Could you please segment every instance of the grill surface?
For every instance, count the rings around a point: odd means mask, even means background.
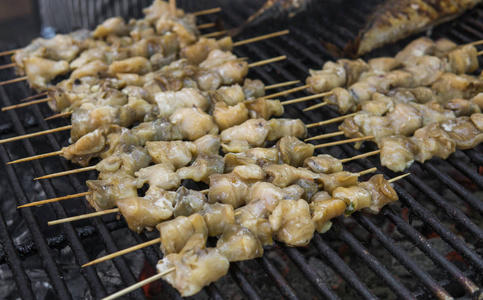
[[[259,260],[233,263],[228,276],[204,289],[197,297],[217,299],[243,297],[250,299],[275,298],[301,299],[306,297],[336,299],[357,296],[364,299],[383,298],[481,298],[483,266],[483,211],[482,190],[483,146],[471,150],[458,151],[447,160],[434,159],[424,164],[415,164],[410,168],[412,175],[394,184],[401,201],[382,209],[382,213],[374,217],[355,212],[352,218],[338,218],[329,232],[323,235],[316,234],[308,247],[297,249],[276,244]],[[68,133],[57,133],[41,137],[0,145],[0,155],[3,175],[2,186],[5,191],[0,212],[0,263],[12,272],[18,295],[24,299],[35,299],[33,280],[25,265],[33,259],[39,260],[57,298],[68,299],[78,297],[73,291],[72,279],[68,279],[59,259],[63,251],[70,250],[79,266],[91,260],[91,248],[113,252],[125,247],[117,237],[120,232],[131,238],[133,245],[151,239],[155,234],[136,234],[129,231],[124,222],[109,216],[47,228],[46,221],[90,211],[84,200],[70,200],[11,212],[11,207],[37,200],[86,191],[85,180],[96,176],[94,172],[32,183],[34,177],[75,167],[58,156],[22,165],[5,166],[6,161],[56,150],[67,144]],[[376,1],[366,1],[362,7],[360,1],[334,1],[315,3],[310,9],[318,13],[296,17],[288,22],[272,22],[263,26],[263,33],[289,27],[292,33],[288,36],[237,48],[235,54],[256,61],[285,54],[288,61],[250,70],[249,78],[260,78],[267,84],[306,78],[308,67],[318,69],[329,59],[334,59],[321,44],[321,40],[334,43],[340,47],[353,38]],[[67,119],[48,123],[42,120],[51,114],[46,106],[32,106],[24,109],[4,113],[0,124],[1,138],[67,125]],[[454,22],[435,29],[431,37],[448,37],[459,43],[483,39],[481,18],[483,10],[481,6]],[[99,298],[113,292],[112,287],[107,287],[101,265],[77,270],[75,278],[88,286],[90,297]],[[229,29],[241,23],[257,6],[238,0],[224,6],[220,17]],[[130,267],[125,256],[112,260],[114,271],[122,280],[115,289],[136,283],[140,266]],[[303,114],[301,110],[309,104],[286,106],[286,116],[300,118],[307,123],[338,116],[330,107],[309,114]],[[32,93],[21,84],[0,88],[1,106],[7,106]],[[388,178],[397,176],[381,167],[376,157],[349,163],[348,170],[358,171],[376,166]],[[20,239],[12,224],[7,224],[6,213],[21,215],[28,231],[27,238]],[[321,150],[326,153],[342,158],[361,154],[348,145]],[[143,256],[153,268],[161,256],[157,245],[142,249]],[[203,1],[202,5],[187,1],[178,1],[188,12],[218,5],[215,1]],[[407,41],[375,51],[371,56],[394,55]],[[324,274],[330,270],[346,286],[342,294]],[[162,282],[163,297],[174,299],[182,298],[167,284]],[[262,28],[248,28],[238,39],[258,35]],[[332,132],[337,129],[335,125],[322,128],[312,134]],[[129,295],[136,299],[144,299],[146,294],[140,289]],[[449,250],[443,253],[434,244],[436,238]],[[252,270],[263,270],[262,281],[252,276]],[[2,71],[2,79],[12,78],[12,73]],[[366,144],[361,151],[374,150],[374,145]],[[288,259],[282,263],[276,259],[276,253]],[[209,22],[214,16],[201,18],[200,23]],[[283,263],[290,265],[290,272],[285,273]],[[323,271],[314,261],[321,261],[325,266]],[[378,277],[375,285],[369,277]],[[301,285],[300,280],[311,283]]]

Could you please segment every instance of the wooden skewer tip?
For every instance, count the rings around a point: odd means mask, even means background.
[[[374,138],[374,135],[369,135],[371,136],[365,136],[363,137],[350,139],[333,142],[324,144],[315,145],[315,149],[328,147],[338,145],[354,142],[362,141],[367,140]]]
[[[16,78],[13,79],[1,82],[0,81],[0,86],[7,85],[13,83],[24,81],[28,80],[27,79],[27,76],[22,77]]]
[[[191,14],[195,16],[199,16],[209,14],[220,12],[222,10],[221,7],[216,7],[218,8],[214,8],[200,11],[191,13]]]
[[[396,177],[389,180],[387,181],[390,183],[392,183],[405,177],[410,175],[412,173],[407,173]]]
[[[54,198],[43,200],[33,202],[23,205],[17,207],[17,208],[21,208],[35,206],[39,206],[47,203],[56,202],[64,200],[77,198],[89,195],[93,192],[87,191],[89,192],[86,192],[75,194],[65,196]]]
[[[73,126],[72,125],[68,125],[66,126],[60,127],[52,129],[24,135],[0,140],[0,144],[23,139],[34,137],[56,132],[68,130],[72,129]]]
[[[18,108],[26,107],[32,105],[43,103],[50,101],[52,99],[49,97],[41,99],[21,103],[20,104],[12,105],[7,107],[3,107],[2,110],[2,111],[6,111]]]
[[[133,246],[116,252],[102,257],[94,260],[81,266],[82,268],[109,260],[116,257],[138,250],[161,242],[161,238],[158,238],[153,240]]]
[[[172,267],[161,273],[155,275],[128,287],[109,296],[102,299],[103,300],[113,300],[139,288],[150,283],[160,279],[166,275],[174,271],[175,271],[175,267]]]
[[[300,80],[296,80],[292,81],[289,81],[281,83],[265,86],[265,90],[276,89],[274,88],[284,87],[290,85],[292,85],[300,83]]]
[[[88,167],[87,167],[71,170],[61,172],[50,174],[35,178],[33,179],[36,180],[46,179],[53,178],[68,175],[84,172],[95,170],[96,170],[96,166],[90,166]]]
[[[38,155],[24,158],[9,162],[6,163],[7,165],[19,163],[23,162],[30,161],[43,158],[59,155],[60,155],[64,152],[61,150],[57,151]]]
[[[353,116],[359,113],[357,111],[356,113],[352,113],[347,115],[345,115],[331,119],[319,122],[306,125],[307,128],[310,128],[325,125],[334,123],[345,120],[345,119]]]
[[[114,208],[112,209],[106,210],[77,216],[60,219],[48,222],[48,226],[50,226],[64,223],[71,222],[84,219],[101,216],[114,213],[118,213],[119,212],[119,208]]]
[[[284,60],[287,58],[285,55],[283,55],[281,56],[276,57],[269,59],[268,59],[253,63],[249,64],[248,67],[251,68],[260,66],[271,63]]]

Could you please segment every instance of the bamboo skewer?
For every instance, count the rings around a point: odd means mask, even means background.
[[[284,87],[290,85],[296,84],[300,82],[299,80],[294,80],[296,81],[289,81],[281,83],[265,86],[265,90],[276,89],[274,88]]]
[[[45,92],[42,92],[44,93],[41,93],[27,97],[19,101],[20,102],[26,102],[37,98],[43,96],[45,96],[49,93]]]
[[[219,36],[224,35],[226,34],[226,30],[222,30],[224,31],[219,31],[206,34],[202,35],[199,36],[201,37],[208,38],[212,37],[216,37]]]
[[[302,111],[306,112],[304,111],[309,111],[325,106],[329,104],[330,103],[325,102],[321,102],[323,103],[316,104],[306,108]]]
[[[371,168],[367,170],[362,171],[357,173],[360,177],[361,176],[371,173],[375,173],[373,172],[377,171],[377,167],[372,167],[374,168]]]
[[[368,157],[370,156],[379,154],[382,151],[380,150],[375,150],[370,152],[358,155],[350,158],[342,159],[341,160],[340,159],[341,163],[345,163],[350,161],[359,159]]]
[[[8,50],[6,51],[0,52],[0,56],[4,56],[8,55],[13,54],[18,51],[22,49],[23,48],[19,48],[19,49]]]
[[[160,279],[166,275],[174,271],[175,271],[175,267],[172,267],[161,273],[157,274],[128,287],[102,299],[103,300],[113,300],[139,288],[150,283]]]
[[[72,125],[68,125],[66,126],[60,127],[43,131],[38,132],[10,138],[0,140],[0,144],[23,139],[39,136],[51,133],[68,130],[72,129],[73,126]]]
[[[11,68],[15,67],[17,64],[15,63],[12,63],[8,64],[0,66],[0,70]]]
[[[121,250],[99,258],[92,261],[81,266],[82,267],[84,267],[92,265],[106,261],[114,258],[146,247],[159,243],[161,243],[161,238],[156,238],[156,239],[143,243]]]
[[[119,208],[112,208],[114,209],[105,210],[87,214],[71,217],[56,220],[46,223],[50,226],[64,223],[69,222],[85,219],[93,217],[96,217],[119,212]]]
[[[339,131],[337,132],[336,132],[325,134],[320,135],[305,139],[305,142],[313,140],[316,140],[328,138],[337,136],[344,135],[344,133],[343,131]]]
[[[52,99],[49,97],[45,98],[31,101],[29,102],[25,102],[18,104],[5,107],[2,108],[2,111],[6,111],[19,108],[26,107],[32,105],[43,103],[50,101]]]
[[[273,94],[264,97],[264,98],[269,99],[281,96],[285,96],[291,93],[292,93],[306,89],[309,85],[306,85],[302,86],[294,88],[288,90]]]
[[[248,65],[249,68],[251,68],[268,64],[274,62],[276,62],[284,60],[287,58],[285,55],[281,55],[283,56],[280,56],[264,60],[249,64]]]
[[[323,148],[332,146],[344,144],[354,142],[362,141],[371,139],[375,137],[374,135],[369,135],[371,136],[368,136],[357,138],[350,139],[339,141],[323,144],[315,145],[315,149]]]
[[[169,8],[171,15],[176,16],[176,9],[177,11],[176,4],[176,0],[169,0]]]
[[[66,113],[62,113],[56,114],[52,116],[48,117],[43,120],[47,121],[50,120],[57,118],[63,117],[67,117],[73,114],[71,113],[73,112],[64,112]]]
[[[353,116],[357,114],[357,113],[358,112],[346,115],[323,121],[310,124],[306,125],[307,128],[310,128],[325,125],[329,124],[334,123],[345,120],[345,119]]]
[[[84,172],[95,170],[96,170],[96,166],[88,166],[90,167],[86,167],[72,170],[55,173],[39,177],[35,178],[34,179],[34,180],[38,180],[52,178],[68,175]]]
[[[48,153],[37,155],[20,159],[12,161],[7,163],[7,165],[19,163],[23,162],[30,161],[43,158],[59,155],[60,155],[64,152],[61,150],[57,151],[56,151]]]
[[[7,165],[19,163],[44,158],[53,156],[60,155],[63,153],[63,150],[58,150],[60,151],[56,151],[48,153],[38,155],[24,158],[13,161],[7,163]]]
[[[331,92],[327,92],[325,93],[317,94],[304,97],[291,100],[282,102],[282,103],[280,104],[285,105],[302,102],[311,100],[326,96],[327,96],[333,93]]]
[[[197,26],[198,29],[203,29],[210,28],[216,26],[216,23],[205,23],[207,24],[202,24]]]
[[[479,56],[483,54],[483,51],[479,51],[478,53],[477,51],[477,56]]]
[[[401,175],[397,177],[393,178],[387,181],[390,183],[392,183],[405,177],[410,175],[412,173],[407,173],[402,175]]]
[[[8,85],[9,84],[18,82],[25,81],[27,80],[27,76],[25,76],[23,77],[16,78],[9,80],[0,82],[0,86]]]
[[[195,16],[199,16],[209,14],[220,12],[222,10],[221,7],[217,7],[217,8],[208,9],[196,12],[190,13]]]
[[[260,36],[244,40],[236,42],[233,43],[233,47],[255,42],[271,38],[288,34],[291,32],[288,30],[284,30],[282,31],[276,32]]]
[[[43,200],[33,202],[23,205],[17,207],[17,208],[21,208],[35,206],[39,206],[48,203],[56,202],[64,200],[77,198],[89,195],[93,192],[87,191],[89,192],[78,193],[60,197]]]

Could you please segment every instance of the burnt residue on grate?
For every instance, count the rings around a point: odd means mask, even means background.
[[[410,169],[411,175],[395,184],[401,201],[384,208],[378,216],[355,213],[352,218],[336,218],[333,229],[323,235],[317,235],[306,248],[290,248],[278,244],[268,247],[264,258],[232,264],[229,274],[200,293],[193,299],[281,299],[304,299],[401,298],[438,299],[480,297],[483,278],[483,191],[483,149],[481,145],[472,150],[458,151],[447,160],[433,159],[425,164],[414,164]],[[97,176],[94,172],[39,182],[32,182],[33,177],[76,167],[59,157],[15,166],[4,166],[11,159],[57,150],[67,144],[68,133],[57,133],[0,146],[0,158],[2,177],[0,191],[4,196],[0,205],[0,278],[2,295],[27,299],[74,298],[100,298],[152,274],[161,254],[156,245],[111,261],[81,270],[79,266],[99,256],[152,239],[157,233],[136,234],[128,230],[123,221],[110,216],[49,228],[46,221],[90,211],[84,200],[74,199],[42,207],[16,210],[17,205],[37,200],[85,191],[85,180]],[[246,30],[237,39],[241,39],[289,27],[291,35],[240,47],[235,50],[236,55],[255,61],[285,54],[288,61],[252,69],[248,77],[261,79],[267,84],[306,78],[308,68],[320,68],[326,60],[334,58],[321,42],[330,42],[340,47],[352,39],[378,1],[333,0],[329,1],[312,1],[309,14],[302,14],[292,19],[269,22]],[[59,119],[47,124],[43,119],[51,114],[45,104],[4,113],[0,121],[0,138],[66,125],[69,121]],[[220,18],[228,29],[237,26],[259,6],[262,1],[220,1],[178,1],[179,6],[188,5],[188,12],[222,4],[224,12],[219,16],[205,16],[201,21],[210,22]],[[481,39],[483,7],[479,6],[454,22],[435,28],[431,37],[447,37],[463,43]],[[286,117],[300,118],[307,123],[337,116],[336,112],[327,107],[309,114],[301,112],[308,104],[286,106]],[[129,296],[138,299],[154,297],[180,299],[180,295],[166,283],[162,282],[136,291]],[[1,105],[6,106],[31,94],[22,84],[0,88]],[[357,171],[376,166],[388,179],[397,175],[380,166],[377,156],[349,163],[347,169]],[[353,156],[360,153],[347,144],[320,151],[341,158]],[[408,40],[380,49],[365,57],[394,55]],[[310,132],[316,134],[337,131],[335,124]],[[0,70],[0,80],[12,78],[13,72]],[[366,144],[362,151],[374,150],[374,145]],[[304,92],[290,97],[304,96]]]

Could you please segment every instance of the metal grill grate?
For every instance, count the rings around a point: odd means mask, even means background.
[[[417,298],[481,297],[483,266],[483,232],[482,227],[483,203],[473,190],[483,190],[483,176],[478,173],[478,167],[483,167],[483,146],[472,150],[458,151],[446,161],[435,159],[425,164],[416,164],[412,168],[414,174],[397,183],[395,187],[400,197],[400,203],[383,209],[380,215],[371,218],[358,212],[354,214],[355,223],[341,217],[335,220],[333,229],[324,235],[316,235],[307,249],[294,249],[279,244],[255,261],[233,263],[230,269],[230,277],[204,289],[205,295],[213,299],[231,298],[234,293],[242,293],[248,299],[268,298],[265,289],[280,292],[272,298],[303,299],[307,285],[299,285],[295,277],[303,275],[313,288],[308,293],[331,299],[356,295],[364,299],[376,299],[378,287],[386,286],[398,297],[406,299]],[[25,177],[21,166],[4,166],[11,159],[60,149],[66,142],[68,136],[62,132],[47,136],[0,146],[0,155],[3,175],[2,184],[8,183],[16,199],[5,199],[0,214],[0,262],[12,271],[18,294],[23,299],[35,298],[31,279],[25,268],[25,259],[30,257],[39,258],[57,297],[63,299],[71,299],[70,282],[65,279],[55,253],[67,247],[71,248],[78,266],[90,261],[86,240],[99,237],[106,252],[115,252],[120,248],[113,235],[120,231],[128,231],[123,222],[108,217],[103,220],[99,218],[77,223],[60,225],[60,230],[49,230],[44,226],[48,219],[61,218],[71,215],[74,206],[76,212],[87,211],[85,201],[72,200],[47,205],[41,208],[23,209],[17,212],[24,220],[30,236],[29,241],[21,244],[15,243],[4,215],[4,207],[21,205],[31,201],[36,195],[29,183],[32,177],[46,174],[49,170],[67,169],[73,167],[60,157],[30,162],[34,174]],[[238,55],[255,61],[285,54],[289,57],[286,62],[251,70],[250,77],[260,78],[267,84],[305,78],[308,67],[317,68],[333,56],[319,43],[319,37],[341,46],[355,35],[356,31],[376,1],[367,1],[364,7],[357,6],[357,1],[346,0],[346,8],[333,12],[341,2],[314,5],[321,15],[295,18],[288,26],[292,34],[262,43],[244,46],[234,52]],[[25,109],[6,113],[1,138],[68,124],[66,120],[59,120],[52,124],[42,121],[50,113],[45,106],[33,106]],[[483,24],[478,20],[483,11],[481,6],[455,23],[438,28],[434,33],[435,38],[445,36],[462,43],[483,38]],[[70,184],[59,187],[58,181],[40,180],[41,197],[48,198],[85,191],[84,177],[96,175],[92,173],[84,176],[69,175],[61,180]],[[94,299],[106,296],[109,292],[95,267],[81,269],[79,274],[88,286]],[[222,18],[230,28],[240,23],[257,7],[244,5],[241,1],[224,7]],[[342,295],[335,291],[309,259],[313,256],[320,258],[349,288],[349,293]],[[326,108],[311,114],[302,113],[303,104],[286,108],[287,116],[299,117],[306,123],[337,116],[336,112]],[[437,235],[469,266],[462,270],[437,249],[427,237],[431,234]],[[125,257],[118,257],[112,261],[124,287],[138,280]],[[442,275],[437,278],[422,267],[409,251],[400,245],[407,240],[421,251],[429,262],[437,267]],[[7,106],[31,93],[18,84],[12,87],[0,88],[1,106]],[[350,255],[381,281],[379,286],[369,286],[365,276],[339,252],[341,245],[350,248]],[[376,157],[350,163],[349,168],[355,170],[367,169],[375,166],[388,177],[395,176],[381,167]],[[387,257],[406,270],[417,284],[411,287],[397,277],[393,266],[387,263]],[[349,157],[360,153],[347,144],[324,151],[337,157]],[[145,258],[153,268],[161,256],[157,245],[142,249]],[[293,266],[287,275],[271,254],[281,252]],[[393,55],[405,42],[378,50],[373,55]],[[180,299],[179,294],[164,282],[161,288],[168,298]],[[147,241],[150,235],[128,232],[129,236],[137,243]],[[262,283],[252,277],[251,269],[259,269],[266,273]],[[138,290],[130,295],[136,299],[145,299],[144,291]],[[287,26],[274,23],[265,27],[264,32]],[[388,235],[383,226],[394,226],[398,233]],[[253,36],[261,28],[253,28],[244,33],[243,37]],[[449,202],[443,191],[454,194],[457,202]],[[335,131],[335,125],[318,130],[322,133]],[[401,205],[408,209],[409,221],[405,220]],[[466,180],[475,186],[472,190],[461,184]],[[333,25],[344,12],[346,18],[337,23],[339,27]],[[226,286],[237,286],[236,291],[227,291]],[[377,247],[384,248],[384,252],[373,253]],[[189,11],[200,9],[191,3]],[[454,229],[448,226],[448,221],[455,224]],[[459,176],[457,181],[448,172]],[[380,246],[370,244],[376,239]],[[437,186],[428,176],[437,180]],[[12,75],[4,72],[5,79]]]

